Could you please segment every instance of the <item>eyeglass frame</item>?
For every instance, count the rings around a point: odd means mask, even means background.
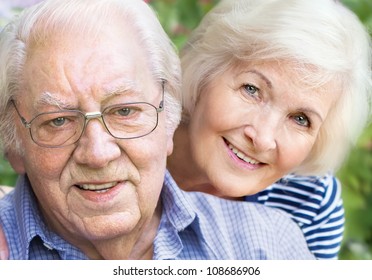
[[[46,112],[40,113],[35,116],[28,122],[20,113],[15,103],[14,99],[9,100],[13,105],[24,127],[29,130],[30,136],[34,143],[41,147],[48,148],[60,148],[69,146],[75,144],[79,142],[86,128],[89,121],[93,119],[99,119],[109,134],[116,139],[134,139],[143,137],[150,134],[157,128],[159,120],[158,114],[164,111],[164,104],[165,86],[166,80],[162,79],[161,86],[162,84],[162,99],[157,107],[150,103],[146,102],[132,102],[115,104],[106,108],[101,112],[98,111],[94,112],[87,112],[85,113],[79,110],[65,110],[50,112]],[[40,116],[45,114],[52,113],[57,113],[59,112],[77,112],[81,114],[84,118],[84,124],[81,132],[79,137],[75,142],[65,145],[43,145],[35,141],[31,131],[31,126],[33,121]],[[157,118],[156,123],[153,129],[147,133],[139,136],[121,138],[123,137],[117,137],[112,134],[104,120],[103,113],[107,108],[114,107],[117,105],[132,105],[134,104],[145,104],[149,105],[155,109]]]

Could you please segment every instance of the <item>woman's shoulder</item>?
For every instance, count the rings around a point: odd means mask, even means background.
[[[318,216],[330,215],[333,213],[343,211],[341,192],[341,185],[338,179],[332,174],[327,174],[323,176],[308,176],[288,175],[258,194],[258,202],[268,206],[279,208],[291,214],[291,216],[305,224],[311,224],[313,220]]]
[[[319,204],[324,204],[324,200],[337,199],[341,197],[341,184],[337,178],[332,174],[329,173],[323,176],[312,176],[288,175],[282,178],[276,182],[260,193],[261,200],[265,200],[264,196],[269,196],[265,198],[267,199],[275,197],[281,197],[282,199],[289,198],[287,199],[293,198],[299,200],[310,200],[314,203]]]

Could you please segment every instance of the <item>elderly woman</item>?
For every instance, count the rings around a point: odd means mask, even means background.
[[[180,187],[188,191],[200,191],[223,197],[253,201],[280,208],[288,212],[301,228],[307,240],[309,248],[317,258],[337,258],[343,231],[343,212],[340,188],[335,178],[327,174],[334,172],[339,168],[364,127],[370,114],[371,82],[371,52],[369,35],[355,15],[338,2],[329,0],[228,0],[220,2],[203,20],[200,25],[193,33],[181,54],[183,73],[184,114],[182,123],[175,133],[175,149],[168,161],[168,168]]]

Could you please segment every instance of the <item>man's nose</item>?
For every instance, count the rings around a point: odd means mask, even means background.
[[[101,118],[97,117],[93,117],[88,119],[87,120],[86,127],[77,145],[77,147],[74,153],[74,157],[77,163],[86,165],[92,168],[100,168],[104,167],[112,161],[119,157],[121,153],[121,150],[118,144],[116,139],[108,132]]]

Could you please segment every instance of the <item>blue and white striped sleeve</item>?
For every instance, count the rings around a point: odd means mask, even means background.
[[[300,227],[306,239],[310,251],[315,255],[317,259],[336,259],[340,250],[344,229],[344,212],[343,203],[341,195],[341,185],[337,178],[329,174],[323,177],[319,177],[311,176],[307,177],[303,176],[287,176],[258,194],[257,201],[267,206],[281,209],[290,214],[292,218]]]

